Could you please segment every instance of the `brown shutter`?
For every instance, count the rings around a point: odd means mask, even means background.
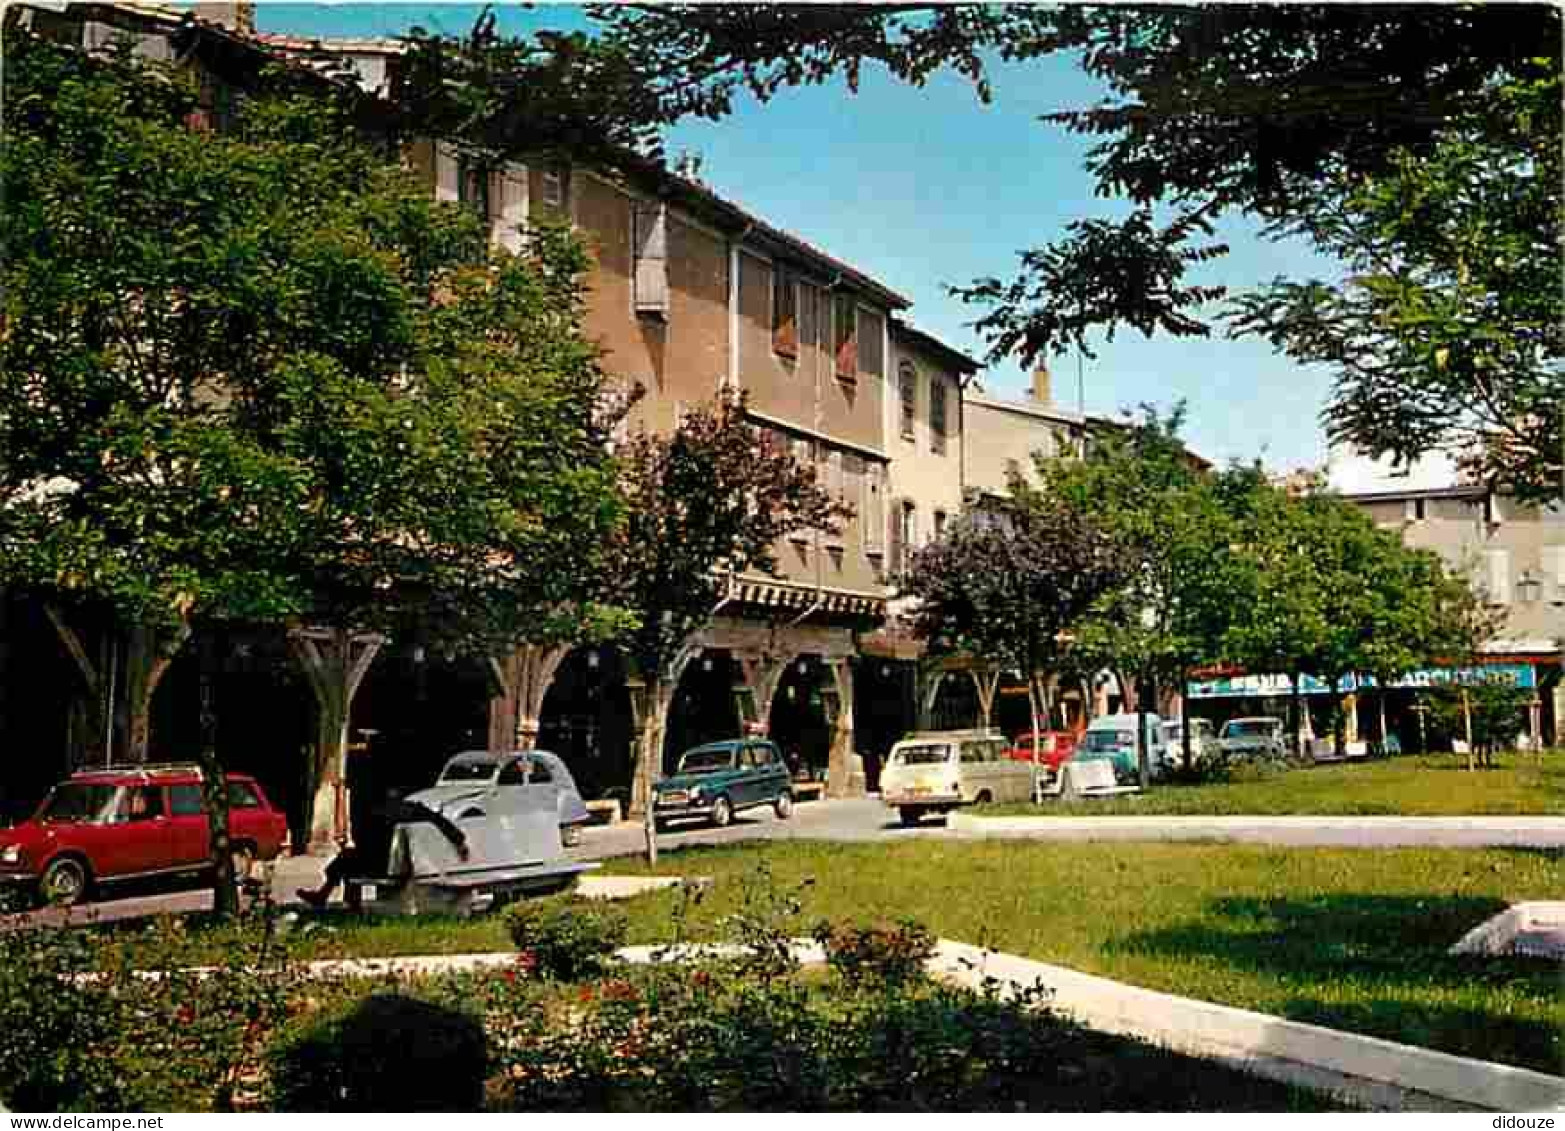
[[[772,296],[772,315],[773,349],[777,354],[790,358],[796,358],[798,353],[798,335],[797,288],[793,276],[779,267],[775,267],[773,273]]]
[[[635,287],[635,306],[637,313],[667,314],[668,305],[666,220],[666,209],[661,203],[639,204],[634,207]]]

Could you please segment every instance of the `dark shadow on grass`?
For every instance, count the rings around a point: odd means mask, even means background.
[[[1498,1004],[1493,1008],[1416,1000],[1417,990],[1474,991],[1499,999],[1556,1000],[1560,985],[1559,965],[1538,958],[1451,956],[1446,950],[1473,927],[1508,906],[1499,899],[1448,895],[1333,894],[1310,898],[1225,898],[1211,901],[1205,916],[1172,926],[1125,935],[1107,944],[1108,953],[1219,960],[1234,969],[1271,976],[1292,995],[1280,1006],[1266,1009],[1288,1018],[1546,1071],[1558,1071],[1561,1053],[1560,1031],[1541,1018],[1518,1016]]]

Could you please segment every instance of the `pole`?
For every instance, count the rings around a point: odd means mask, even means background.
[[[1468,691],[1464,688],[1461,694],[1467,750],[1468,770],[1471,772],[1475,770],[1472,727]]]

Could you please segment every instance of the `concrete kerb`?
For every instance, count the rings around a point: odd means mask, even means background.
[[[1565,847],[1565,817],[1489,816],[1408,817],[1386,816],[1103,816],[985,817],[955,811],[947,817],[947,829],[980,837],[1093,840],[1229,841],[1286,845],[1291,844],[1394,847],[1420,847],[1435,843],[1466,847]]]
[[[1042,984],[1052,991],[1051,1007],[1091,1028],[1145,1040],[1171,1049],[1237,1067],[1260,1076],[1331,1093],[1351,1104],[1377,1110],[1478,1110],[1507,1112],[1553,1110],[1565,1105],[1565,1078],[1435,1051],[1132,986],[1029,959],[942,939],[930,964],[930,973],[976,989],[990,979],[1017,989]],[[323,977],[431,976],[444,973],[504,968],[516,962],[514,953],[332,960],[307,964],[312,975]],[[744,948],[730,945],[690,944],[678,947],[636,946],[620,950],[621,958],[637,964],[737,956]],[[811,940],[794,940],[794,957],[806,965],[824,963],[822,948]]]

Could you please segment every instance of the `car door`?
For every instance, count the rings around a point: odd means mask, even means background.
[[[560,807],[560,786],[547,764],[539,758],[528,759],[527,780],[527,788],[530,798],[528,804],[530,808],[535,805],[539,808],[555,814],[557,819],[561,818]]]
[[[196,867],[208,860],[210,855],[210,830],[205,808],[202,787],[199,783],[177,783],[168,788],[170,842],[172,847],[172,865]],[[235,821],[231,813],[231,826]]]
[[[100,876],[130,875],[175,867],[170,819],[165,809],[163,789],[160,785],[142,785],[124,786],[115,813],[105,830],[103,858],[93,860],[92,865]]]
[[[779,750],[772,742],[755,743],[755,755],[757,780],[755,802],[761,804],[770,804],[789,789],[791,778]]]
[[[758,767],[758,743],[749,742],[744,744],[736,751],[735,768],[728,791],[735,810],[755,805],[759,797],[760,775]]]
[[[520,756],[505,760],[496,775],[488,797],[478,800],[477,805],[489,813],[501,813],[515,815],[531,810],[544,802],[529,779],[528,759]]]

